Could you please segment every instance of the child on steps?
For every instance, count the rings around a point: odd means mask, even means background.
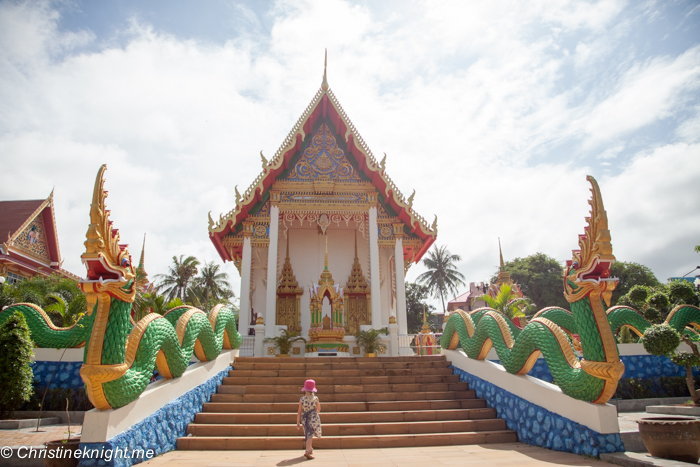
[[[307,459],[314,459],[313,453],[312,442],[313,437],[321,438],[322,434],[321,422],[319,414],[321,410],[319,399],[314,395],[317,391],[314,380],[309,379],[305,381],[304,386],[301,391],[305,393],[300,399],[297,417],[297,430],[303,428],[306,448],[304,455]]]

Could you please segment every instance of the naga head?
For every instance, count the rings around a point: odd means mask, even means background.
[[[591,176],[587,176],[587,180],[591,183],[592,198],[589,202],[591,209],[590,217],[586,218],[587,224],[584,234],[579,235],[579,242],[580,250],[573,250],[573,259],[567,262],[564,278],[565,298],[571,303],[592,292],[596,292],[609,305],[612,294],[619,280],[611,277],[611,267],[615,260],[612,250],[611,240],[606,212],[604,208],[601,194],[596,180]]]
[[[128,251],[128,245],[119,243],[119,234],[118,229],[113,228],[109,216],[110,212],[106,208],[105,201],[107,193],[104,189],[104,173],[107,169],[105,164],[99,169],[96,179],[90,211],[90,224],[87,231],[85,244],[86,252],[80,257],[87,270],[87,278],[80,281],[80,287],[87,293],[94,293],[105,292],[114,297],[122,300],[131,302],[134,298],[134,280],[136,276],[131,257]]]

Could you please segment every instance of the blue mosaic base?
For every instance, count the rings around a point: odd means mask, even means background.
[[[32,363],[32,368],[34,376],[34,387],[46,387],[50,379],[51,379],[50,389],[60,388],[69,389],[79,389],[84,387],[84,383],[80,375],[81,361],[75,362],[69,362],[63,361],[59,362],[47,361],[36,361]],[[51,380],[52,373],[54,374]]]
[[[629,355],[620,357],[625,367],[625,371],[622,378],[636,378],[647,379],[668,376],[686,376],[685,368],[675,365],[668,357],[651,355]],[[552,383],[553,379],[548,366],[543,358],[539,358],[536,362],[532,369],[527,375]],[[700,374],[700,368],[695,367],[693,373],[696,375]],[[491,360],[492,362],[500,364],[500,360]]]
[[[619,434],[602,434],[523,399],[495,385],[451,365],[455,375],[460,376],[460,381],[468,383],[470,388],[476,391],[477,397],[485,399],[488,406],[496,409],[498,417],[505,420],[508,428],[516,432],[520,441],[525,443],[558,451],[571,452],[577,454],[598,457],[603,453],[620,452],[626,451],[621,440]]]
[[[169,403],[145,419],[104,443],[81,443],[81,449],[107,451],[114,452],[118,448],[129,453],[136,449],[153,450],[156,456],[176,449],[177,438],[185,436],[187,427],[194,419],[195,415],[201,411],[204,403],[209,401],[212,395],[231,369],[230,366],[212,378]],[[143,459],[119,458],[108,460],[104,457],[99,459],[81,459],[79,466],[103,466],[128,467],[134,464],[143,462]]]

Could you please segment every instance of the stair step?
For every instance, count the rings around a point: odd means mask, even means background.
[[[251,357],[236,359],[232,370],[188,427],[188,437],[178,438],[177,449],[194,450],[256,450],[303,449],[303,436],[296,428],[296,419],[302,387],[306,379],[315,379],[322,408],[323,437],[314,441],[314,447],[326,449],[368,448],[517,442],[517,433],[507,429],[505,421],[497,418],[496,409],[486,407],[485,400],[476,398],[476,393],[453,372],[444,356],[412,357],[344,358],[322,357],[261,358]]]
[[[486,402],[482,399],[455,399],[453,400],[422,400],[400,401],[358,402],[329,402],[323,404],[322,409],[325,412],[391,411],[429,410],[486,408]],[[208,402],[203,405],[203,412],[233,413],[232,412],[250,413],[261,412],[276,412],[280,413],[291,412],[296,413],[298,409],[298,403],[246,403],[224,402]]]
[[[357,376],[351,377],[347,376],[341,377],[326,376],[316,377],[316,386],[335,385],[339,384],[352,385],[393,384],[424,384],[455,383],[459,383],[459,376],[452,374],[447,375],[417,375],[395,376]],[[219,387],[231,385],[283,385],[302,386],[307,378],[303,376],[288,377],[270,376],[241,376],[239,371],[230,371],[228,377],[225,377],[223,385]]]
[[[318,364],[318,363],[359,362],[419,362],[446,361],[446,357],[442,355],[435,355],[431,356],[397,356],[391,357],[389,356],[375,357],[291,357],[280,359],[275,359],[275,362],[283,363],[311,363]],[[235,362],[246,363],[253,363],[262,361],[260,357],[237,357]],[[267,358],[263,358],[267,363],[273,359]]]
[[[323,423],[323,436],[372,435],[405,434],[488,431],[506,430],[505,420],[498,419],[486,419],[482,420],[460,420],[416,422],[411,423],[399,422],[369,423]],[[189,424],[187,432],[195,436],[212,437],[255,437],[278,436],[300,436],[295,424],[266,424],[246,426],[242,425],[218,424]]]
[[[463,382],[451,383],[436,383],[432,384],[426,383],[384,384],[356,385],[349,384],[327,385],[322,385],[316,382],[316,387],[318,391],[318,395],[323,403],[322,395],[335,394],[351,394],[368,393],[399,392],[403,393],[412,392],[431,392],[464,391],[468,390],[468,384]],[[300,396],[301,389],[302,385],[227,385],[226,393],[233,394],[292,394]]]
[[[385,448],[397,447],[456,445],[499,443],[510,443],[517,442],[517,436],[515,432],[508,430],[498,430],[496,431],[464,432],[451,432],[424,434],[392,435],[366,435],[326,436],[314,440],[314,448],[321,449]],[[196,450],[292,450],[303,449],[303,438],[297,434],[296,436],[255,437],[201,437],[191,436],[179,438],[177,442],[177,449]]]
[[[372,369],[387,370],[394,370],[418,368],[446,368],[450,365],[444,361],[436,361],[427,363],[411,362],[382,362],[314,363],[275,363],[262,362],[252,363],[244,363],[234,362],[233,370],[290,370],[305,371],[350,370],[368,370]]]
[[[376,376],[451,376],[455,373],[449,368],[428,368],[418,367],[416,368],[392,369],[383,370],[379,368],[371,369],[321,370],[300,370],[278,369],[270,370],[240,369],[236,369],[229,373],[237,376],[235,377],[301,377],[305,378],[334,377],[353,377]]]
[[[322,405],[332,402],[364,402],[397,401],[440,400],[474,399],[476,396],[474,390],[463,390],[465,391],[405,392],[348,393],[328,394],[319,394],[319,399]],[[270,402],[271,403],[294,403],[298,404],[300,397],[300,393],[286,394],[224,394],[218,393],[212,395],[211,402],[250,403]]]
[[[490,419],[496,417],[496,410],[492,408],[476,408],[470,409],[418,410],[405,412],[397,411],[349,412],[330,412],[324,411],[320,414],[322,423],[366,423],[399,422]],[[201,425],[206,424],[237,424],[241,425],[268,424],[276,423],[281,424],[296,424],[296,413],[223,413],[201,412],[195,415],[194,423]]]

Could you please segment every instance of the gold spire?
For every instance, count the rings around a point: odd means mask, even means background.
[[[500,237],[498,239],[499,246],[500,262],[500,267],[502,271],[504,268],[504,263],[501,246]]]
[[[344,289],[346,294],[370,294],[370,286],[365,278],[358,258],[357,249],[357,241],[356,230],[355,232],[355,252],[354,261],[352,266],[350,275],[347,281]]]
[[[324,73],[323,77],[322,86],[321,87],[323,91],[328,91],[329,87],[327,79],[327,49],[325,49],[324,68]]]
[[[325,237],[325,249],[324,266],[324,270],[328,270],[328,253],[327,236],[323,236]]]
[[[500,237],[498,239],[499,246],[500,264],[499,271],[496,282],[497,287],[503,284],[513,285],[513,282],[508,271],[505,270],[505,267],[502,252]]]
[[[423,306],[423,324],[421,330],[421,334],[428,334],[432,332],[431,328],[430,327],[427,322],[426,315],[426,309],[424,304]]]
[[[357,250],[357,231],[354,231],[354,259],[356,260],[358,259]]]
[[[299,295],[303,293],[303,289],[299,287],[293,271],[289,255],[289,239],[290,235],[288,231],[286,245],[286,256],[282,271],[282,272],[277,291],[278,294],[292,294]]]
[[[145,247],[146,233],[144,233],[141,255],[140,254],[139,268],[144,268],[144,257]]]

